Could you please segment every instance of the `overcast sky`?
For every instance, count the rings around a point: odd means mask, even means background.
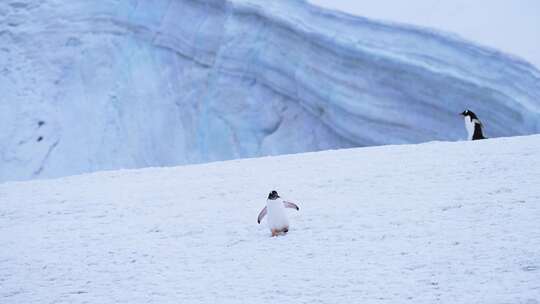
[[[465,38],[518,56],[534,64],[540,68],[540,0],[413,0],[400,1],[396,0],[308,0],[315,4],[371,18],[412,24],[436,28],[456,33]]]

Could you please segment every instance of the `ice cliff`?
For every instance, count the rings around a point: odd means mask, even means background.
[[[540,131],[540,72],[526,62],[453,36],[422,28],[379,22],[321,9],[301,1],[226,0],[108,0],[96,1],[74,0],[8,0],[0,2],[0,181],[60,176],[106,169],[163,166],[247,157],[369,145],[412,143],[435,140],[457,140],[466,137],[462,119],[457,114],[467,107],[476,111],[484,123],[488,137],[530,134]]]

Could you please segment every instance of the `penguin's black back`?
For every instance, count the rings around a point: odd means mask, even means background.
[[[482,132],[482,128],[481,124],[477,123],[475,123],[474,126],[474,132],[472,138],[472,140],[476,140],[485,139]]]

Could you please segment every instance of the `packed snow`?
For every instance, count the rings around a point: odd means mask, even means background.
[[[485,124],[488,138],[540,133],[540,71],[525,61],[447,34],[407,25],[380,22],[327,10],[296,0],[157,0],[153,1],[7,0],[0,3],[0,181],[55,177],[104,170],[177,165],[238,158],[374,145],[463,139],[466,133],[458,114],[466,108],[474,110]]]
[[[4,183],[0,185],[0,303],[393,303],[540,303],[540,230],[537,225],[540,214],[540,135],[467,142],[432,142],[427,144],[374,147],[231,161],[171,168],[155,168],[104,172],[52,180]],[[264,222],[257,225],[257,216],[271,189],[276,189],[283,198],[298,204],[301,211],[289,210],[290,230],[287,235],[272,238]]]

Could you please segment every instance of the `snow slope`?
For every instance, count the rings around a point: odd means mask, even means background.
[[[385,146],[222,162],[183,167],[104,172],[52,180],[7,183],[0,185],[0,303],[355,303],[540,303],[540,232],[537,221],[540,215],[540,135],[471,142],[436,142],[417,145]],[[265,225],[257,225],[256,218],[270,189],[277,189],[283,197],[300,204],[300,212],[290,211],[291,231],[286,237],[271,238]]]
[[[409,24],[436,29],[458,34],[467,39],[523,58],[540,68],[540,2],[535,0],[476,0],[472,1],[466,0],[439,1],[427,0],[410,0],[406,1],[384,0],[373,1],[369,0],[309,0],[309,2],[327,8],[336,9],[353,14],[379,20],[384,20]]]
[[[80,0],[9,0],[0,2],[0,172],[0,181],[52,177],[109,169],[161,166],[359,146],[421,142],[435,140],[455,140],[466,137],[462,121],[457,114],[467,108],[476,111],[486,126],[487,136],[494,137],[537,133],[540,129],[540,72],[526,62],[448,35],[408,26],[388,24],[321,9],[303,1],[223,0],[90,1]]]

